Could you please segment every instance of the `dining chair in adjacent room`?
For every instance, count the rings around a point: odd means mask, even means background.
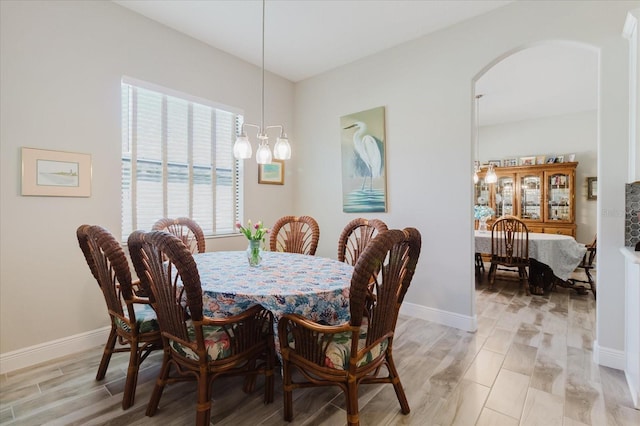
[[[529,234],[526,224],[515,217],[509,216],[507,217],[502,217],[494,222],[491,229],[491,264],[488,276],[489,280],[489,288],[493,289],[493,284],[495,280],[495,275],[499,266],[510,268],[517,268],[521,284],[524,288],[528,296],[530,294],[527,276],[527,268],[529,265],[529,252],[528,248]]]
[[[188,247],[192,254],[205,252],[205,240],[203,231],[196,221],[186,217],[180,217],[175,219],[169,218],[163,218],[156,221],[151,230],[166,230],[166,231],[176,236]]]
[[[160,231],[134,231],[127,240],[132,261],[143,286],[150,294],[152,303],[157,312],[164,348],[162,366],[145,413],[150,417],[156,413],[165,385],[179,381],[196,379],[197,385],[196,425],[209,425],[211,420],[212,387],[215,380],[221,376],[245,376],[244,390],[247,394],[253,390],[257,375],[264,374],[264,403],[273,402],[274,392],[273,378],[275,358],[273,330],[273,314],[259,305],[255,305],[239,314],[217,320],[203,315],[203,296],[199,273],[192,254],[186,245],[174,235]]]
[[[122,405],[123,409],[128,409],[134,402],[139,367],[151,351],[163,348],[156,315],[147,298],[137,296],[133,291],[131,275],[128,262],[122,247],[110,232],[99,226],[81,225],[76,232],[78,241],[87,263],[103,294],[110,319],[111,328],[95,380],[102,380],[105,376],[113,352],[129,352],[129,362],[126,375]],[[116,341],[122,346],[116,348]]]
[[[421,248],[421,235],[414,227],[401,230],[383,231],[369,243],[355,265],[351,281],[349,301],[350,321],[340,325],[324,325],[297,314],[286,314],[278,322],[278,332],[283,367],[284,419],[290,422],[293,418],[293,390],[319,386],[339,386],[345,395],[348,425],[359,425],[358,390],[360,384],[392,383],[403,414],[409,414],[410,408],[396,368],[392,354],[396,323],[401,304],[413,277]],[[373,276],[374,282],[373,286],[376,298],[369,304],[368,289]],[[303,374],[294,376],[295,369]]]
[[[277,220],[270,231],[270,250],[274,251],[294,253],[310,255],[315,255],[319,239],[320,230],[318,224],[314,218],[310,216],[284,216]]]
[[[595,300],[596,296],[596,286],[590,271],[594,269],[594,263],[596,255],[597,243],[597,234],[593,241],[589,244],[585,246],[587,250],[577,268],[584,270],[587,280],[583,280],[572,278],[568,280],[574,284],[577,282],[585,283],[589,284]]]
[[[374,219],[356,218],[349,222],[342,231],[338,241],[338,260],[347,263],[351,265],[355,265],[360,255],[375,236],[384,231],[388,230],[387,225],[382,221],[378,219]]]

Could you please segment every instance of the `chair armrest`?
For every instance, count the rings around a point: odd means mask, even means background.
[[[205,315],[200,323],[204,326],[215,326],[222,327],[241,322],[251,318],[257,318],[266,321],[273,321],[273,314],[260,305],[254,305],[245,311],[235,315],[222,318],[215,318],[206,316]],[[193,321],[194,325],[199,321]]]
[[[296,314],[287,314],[280,319],[278,325],[278,335],[282,357],[286,359],[293,355],[303,358],[319,367],[326,368],[327,351],[331,343],[335,341],[336,335],[346,333],[350,334],[351,341],[357,345],[360,328],[347,323],[339,325],[322,325]]]
[[[151,303],[148,297],[141,297],[134,295],[128,302],[132,303],[145,304],[151,304]]]

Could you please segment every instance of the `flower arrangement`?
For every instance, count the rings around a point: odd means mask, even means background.
[[[239,222],[236,223],[236,227],[240,232],[246,236],[248,240],[253,241],[265,241],[265,235],[269,233],[269,229],[265,227],[261,220],[252,225],[252,221],[248,220],[246,228]]]
[[[247,250],[247,257],[250,266],[254,267],[259,266],[262,260],[260,242],[265,242],[265,236],[269,233],[269,229],[265,227],[261,220],[253,224],[249,219],[245,228],[240,222],[236,223],[236,228],[243,234],[244,234],[249,241],[249,246]]]
[[[484,218],[488,218],[487,219],[495,214],[494,210],[490,207],[486,205],[475,205],[474,208],[474,218],[478,220],[480,220]]]

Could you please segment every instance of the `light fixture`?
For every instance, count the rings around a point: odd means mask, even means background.
[[[259,142],[256,154],[256,160],[258,164],[267,164],[271,163],[273,158],[284,160],[290,159],[291,155],[291,148],[286,134],[282,125],[278,125],[264,126],[264,79],[265,69],[264,65],[265,37],[265,0],[263,0],[262,5],[262,65],[261,124],[260,126],[248,123],[243,123],[241,133],[237,138],[234,144],[233,150],[235,159],[244,159],[251,158],[252,154],[252,149],[251,144],[245,130],[246,127],[252,127],[258,129],[257,138]],[[273,157],[270,146],[267,134],[267,130],[279,127],[280,133],[274,146]]]
[[[474,184],[478,182],[479,178],[478,174],[480,171],[479,144],[480,125],[479,118],[479,112],[480,98],[484,96],[483,94],[477,94],[476,97],[476,118],[475,122],[476,126],[476,159],[474,162],[474,177],[473,175]],[[487,172],[484,179],[485,183],[492,184],[497,182],[497,176],[493,164],[489,164]]]

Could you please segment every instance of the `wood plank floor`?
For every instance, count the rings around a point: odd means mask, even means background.
[[[372,385],[361,388],[359,402],[362,425],[599,425],[640,425],[640,411],[633,409],[623,372],[595,365],[592,360],[595,319],[595,304],[592,294],[578,295],[573,291],[561,288],[547,296],[526,296],[507,272],[498,275],[495,291],[488,291],[485,280],[477,288],[478,333],[470,333],[418,319],[401,316],[397,329],[394,352],[397,365],[411,408],[410,415],[402,415],[391,385]],[[195,417],[195,383],[185,383],[166,387],[158,413],[153,418],[145,417],[145,410],[160,363],[160,354],[154,354],[146,360],[140,373],[135,405],[127,411],[120,409],[127,361],[127,354],[114,354],[105,380],[98,383],[94,379],[103,348],[91,350],[34,367],[0,376],[0,424],[23,425],[145,425],[149,424],[180,425],[193,424]],[[345,399],[337,389],[307,389],[294,392],[294,422],[286,423],[282,416],[282,391],[278,374],[274,404],[262,404],[262,384],[249,396],[242,392],[240,378],[221,379],[214,386],[211,423],[226,425],[346,425]]]

